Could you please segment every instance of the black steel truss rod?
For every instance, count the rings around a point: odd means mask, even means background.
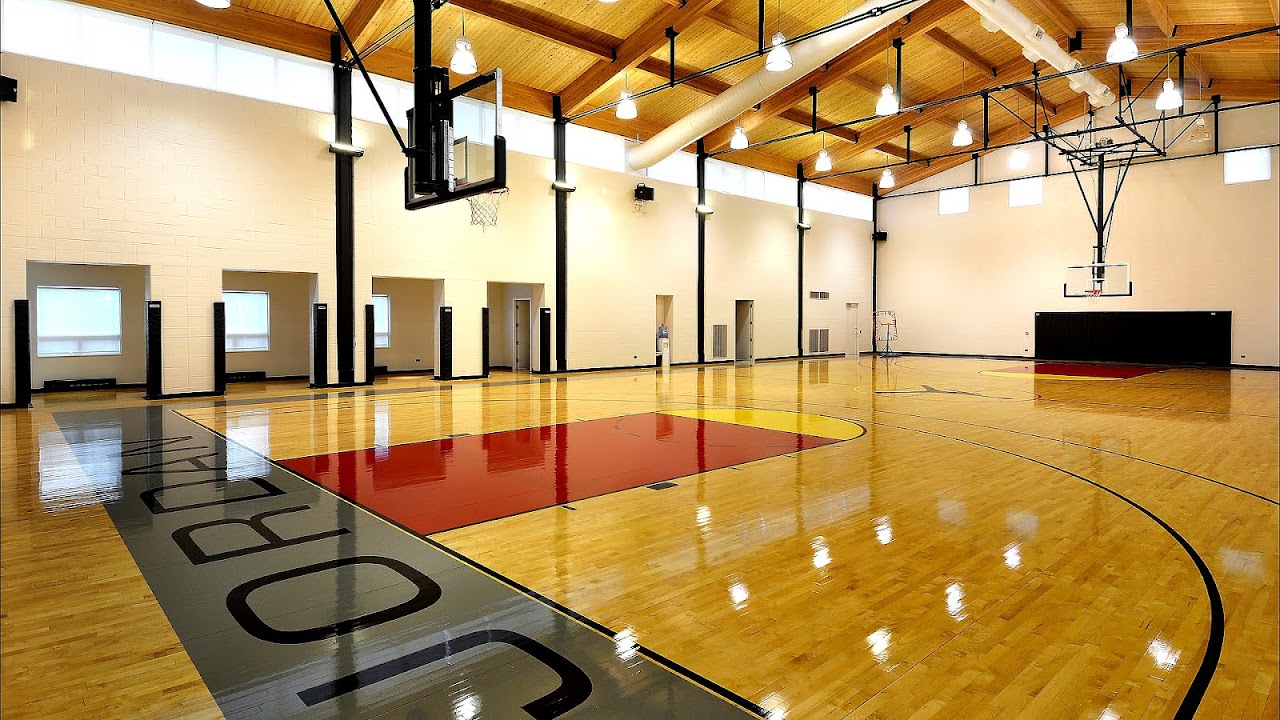
[[[362,59],[366,59],[381,49],[410,28],[414,26],[414,18],[410,16],[390,31],[374,41],[363,51],[357,54]],[[354,55],[353,60],[343,63],[354,67]]]
[[[331,0],[324,0],[325,5],[347,48],[352,53],[354,62],[360,71],[397,142],[403,152],[408,153],[408,148],[371,78],[334,6]]]
[[[1008,91],[1037,83],[1036,77],[1026,80],[1007,83],[998,86],[902,108],[899,113],[921,112],[931,108],[981,97],[985,93],[994,93]],[[1275,25],[1213,39],[1170,48],[1141,55],[1134,61],[1175,54],[1180,49],[1192,49],[1266,33],[1280,31],[1280,25]],[[875,115],[842,122],[834,123],[812,130],[799,132],[751,144],[748,148],[801,138],[816,132],[823,132],[847,127],[883,118]],[[1039,83],[1119,65],[1103,62],[1097,64],[1047,75],[1041,75],[1038,79]],[[616,102],[582,114],[590,114],[614,106]],[[734,152],[731,150],[719,150],[713,156]],[[696,75],[713,72],[709,69]]]
[[[1193,118],[1216,112],[1224,113],[1258,107],[1280,104],[1279,99],[1247,103],[1236,106],[1218,108],[1211,103],[1201,111],[1139,121],[1132,123],[1135,127],[1173,120]],[[921,162],[917,160],[911,163],[901,162],[889,163],[810,176],[807,180],[814,181],[878,170],[901,167]],[[1127,128],[1119,124],[1103,127],[1087,127],[1076,131],[1062,132],[1053,131],[1049,139],[1054,140],[1084,136],[1092,132],[1104,132]],[[1002,149],[1049,141],[1042,137],[1040,131],[1034,131],[1031,138],[1014,142],[989,145],[984,151]],[[930,163],[955,157],[971,155],[973,149],[963,149],[959,151],[930,157]],[[1080,148],[1069,146],[1065,149],[1055,145],[1063,155],[1083,152]]]

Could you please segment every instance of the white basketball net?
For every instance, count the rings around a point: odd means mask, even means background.
[[[509,192],[505,187],[488,193],[482,193],[467,197],[471,212],[471,224],[480,226],[482,230],[498,226],[499,210],[502,201]]]

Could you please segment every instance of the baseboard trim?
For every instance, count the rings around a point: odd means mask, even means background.
[[[196,392],[176,393],[163,393],[157,396],[144,395],[144,399],[149,400],[163,400],[208,397],[222,396],[226,393],[215,391],[194,391]]]
[[[1268,371],[1280,371],[1280,366],[1239,364],[1221,365],[1182,364],[1176,365],[1149,363],[1082,360],[1064,360],[1022,356],[983,354],[939,353],[893,350],[891,357],[900,356],[953,358],[1043,362],[1082,363],[1105,365],[1138,366],[1185,369],[1216,369],[1223,370],[1238,369]],[[871,354],[880,356],[879,351]]]
[[[31,389],[32,394],[58,393],[95,392],[127,390],[145,389],[145,383],[119,383],[109,387],[87,388],[45,389],[44,387]]]
[[[367,381],[346,383],[336,383],[319,385],[314,383],[308,385],[308,389],[340,389],[347,388],[370,387],[374,384],[372,380]]]
[[[14,410],[29,409],[33,406],[29,405],[21,405],[15,402],[13,403],[0,403],[0,410]]]
[[[447,382],[482,379],[486,379],[490,376],[487,374],[470,375],[466,376],[454,376],[449,378],[445,378],[438,376],[433,376],[434,381]]]

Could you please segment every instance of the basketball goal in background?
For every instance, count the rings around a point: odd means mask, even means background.
[[[891,349],[891,342],[898,340],[898,329],[895,311],[885,310],[875,312],[875,338],[878,343],[882,343],[882,349],[879,353],[879,357],[893,357],[898,354]]]
[[[1064,285],[1064,297],[1073,298],[1126,297],[1134,295],[1129,263],[1091,263],[1067,267]]]

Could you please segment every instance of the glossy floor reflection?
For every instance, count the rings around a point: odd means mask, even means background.
[[[285,460],[282,465],[393,521],[412,532],[425,535],[717,469],[830,444],[834,439],[659,413],[643,414],[507,431]]]
[[[528,638],[584,671],[594,690],[565,717],[700,717],[747,712],[777,718],[1044,717],[1275,717],[1280,711],[1280,376],[1273,372],[1172,369],[1123,379],[991,375],[1010,362],[906,356],[679,369],[665,375],[634,371],[448,384],[394,377],[365,389],[320,394],[288,383],[241,389],[225,400],[175,402],[129,420],[119,408],[147,404],[124,397],[44,398],[35,412],[0,413],[3,631],[4,718],[285,716],[518,717],[579,697],[518,638]],[[416,538],[267,461],[372,454],[388,448],[485,442],[511,477],[555,477],[555,448],[531,428],[615,423],[655,415],[835,440],[800,452],[792,450],[684,476],[661,492],[638,486]],[[210,456],[164,466],[183,445],[145,448],[135,437],[203,438],[199,424],[216,432]],[[628,454],[602,450],[641,442],[625,432],[590,455],[606,476],[648,469]],[[432,605],[391,620],[385,611],[430,600]]]

